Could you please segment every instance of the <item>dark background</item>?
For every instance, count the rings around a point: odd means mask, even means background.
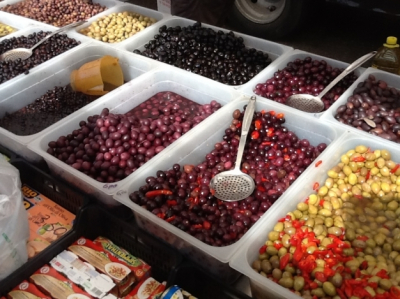
[[[350,63],[359,57],[371,51],[376,50],[385,42],[387,36],[396,36],[400,41],[400,16],[392,16],[377,12],[372,12],[358,9],[338,4],[328,3],[323,0],[317,0],[309,9],[309,14],[302,26],[298,29],[296,33],[281,39],[273,40],[276,42],[290,46],[294,48]],[[157,0],[131,0],[127,2],[157,10]],[[240,28],[234,28],[234,31],[240,32]],[[391,0],[398,3],[400,7],[400,0]],[[233,29],[227,26],[224,26],[229,29]],[[367,63],[363,66],[368,66]]]

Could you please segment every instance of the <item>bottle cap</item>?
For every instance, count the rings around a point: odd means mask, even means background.
[[[385,44],[382,44],[386,47],[390,48],[394,48],[399,47],[399,44],[397,44],[397,38],[393,36],[389,36],[389,38],[388,36]]]

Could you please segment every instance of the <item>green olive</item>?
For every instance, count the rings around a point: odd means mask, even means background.
[[[293,278],[289,277],[283,277],[279,279],[278,282],[280,285],[286,288],[290,288],[289,289],[293,287],[294,283],[294,282]]]
[[[300,276],[298,276],[294,277],[294,279],[293,286],[294,290],[299,291],[301,291],[303,288],[305,284],[305,280],[304,277]]]
[[[324,292],[329,296],[335,296],[337,294],[335,286],[331,283],[331,282],[328,281],[324,282],[322,287]]]
[[[265,260],[263,260],[260,265],[261,268],[263,272],[267,273],[265,274],[270,274],[272,271],[272,266],[270,262],[271,261]]]

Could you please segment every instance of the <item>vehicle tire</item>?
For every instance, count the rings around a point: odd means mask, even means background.
[[[266,38],[275,39],[286,36],[296,30],[301,24],[305,17],[308,0],[235,0],[235,2],[228,17],[230,25],[240,32],[254,36]]]

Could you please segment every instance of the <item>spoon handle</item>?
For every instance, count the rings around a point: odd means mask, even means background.
[[[240,169],[241,162],[246,142],[247,137],[252,121],[255,109],[256,97],[252,96],[249,101],[246,108],[242,123],[241,131],[241,135],[238,147],[238,150],[235,165],[235,169]]]
[[[361,57],[348,66],[343,72],[339,75],[327,86],[322,90],[318,96],[320,98],[321,98],[334,86],[342,79],[346,76],[351,72],[360,66],[365,62],[371,58],[376,55],[377,51],[373,51]]]
[[[69,29],[77,26],[81,25],[87,21],[78,21],[80,22],[72,23],[70,24],[60,28],[57,30],[51,33],[44,38],[33,46],[30,50],[32,51],[41,44],[47,40],[54,35]]]

